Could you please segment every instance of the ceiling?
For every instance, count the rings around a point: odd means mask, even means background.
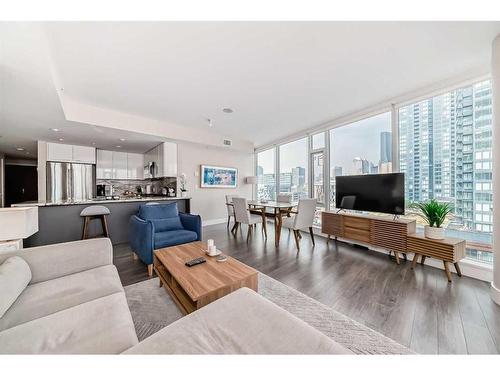
[[[119,138],[127,138],[124,147],[134,151],[144,150],[159,139],[153,136],[67,121],[57,93],[58,88],[72,98],[86,104],[250,141],[258,146],[425,87],[466,75],[483,74],[489,71],[492,39],[500,33],[500,22],[146,22],[57,22],[44,24],[22,23],[0,23],[0,77],[2,101],[0,109],[0,151],[12,153],[13,146],[22,146],[31,151],[34,139],[56,140],[60,137],[69,143],[86,144],[95,142],[102,148],[114,148]],[[232,114],[222,113],[224,107],[233,108]],[[62,133],[51,132],[49,128],[65,129]],[[207,118],[212,119],[213,127],[208,129]]]

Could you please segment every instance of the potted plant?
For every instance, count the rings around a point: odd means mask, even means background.
[[[187,191],[186,187],[187,185],[187,181],[186,174],[184,173],[182,173],[180,177],[180,185],[181,197],[187,197]]]
[[[444,229],[442,225],[447,217],[450,215],[453,210],[453,205],[448,202],[440,202],[434,199],[424,202],[419,202],[413,203],[410,207],[418,210],[417,214],[429,224],[424,227],[424,236],[431,239],[444,239]]]

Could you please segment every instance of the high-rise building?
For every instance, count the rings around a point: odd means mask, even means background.
[[[379,164],[386,163],[388,163],[392,161],[392,133],[390,132],[381,132],[380,135],[380,159]]]
[[[400,171],[405,173],[405,185],[406,199],[411,202],[422,201],[433,198],[452,202],[455,208],[454,219],[450,226],[462,229],[486,232],[491,232],[492,189],[491,185],[492,171],[492,102],[491,81],[485,81],[474,85],[459,89],[401,108],[399,112],[399,133]]]
[[[350,174],[356,175],[369,174],[370,172],[370,163],[368,160],[360,158],[361,157],[357,157],[353,159],[353,166],[352,173]]]

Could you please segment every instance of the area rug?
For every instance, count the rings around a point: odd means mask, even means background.
[[[259,273],[259,294],[268,299],[323,333],[330,338],[348,348],[356,354],[414,354],[408,348],[381,334],[349,318],[342,314],[266,275]],[[165,290],[159,287],[159,280],[156,278],[125,287],[125,291],[138,337],[140,342],[164,327],[181,318],[183,315],[177,306]]]

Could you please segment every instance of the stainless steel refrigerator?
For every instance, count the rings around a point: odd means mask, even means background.
[[[78,201],[89,200],[95,197],[96,183],[96,174],[95,165],[87,164],[56,162],[47,162],[47,201],[51,202],[70,201]]]

